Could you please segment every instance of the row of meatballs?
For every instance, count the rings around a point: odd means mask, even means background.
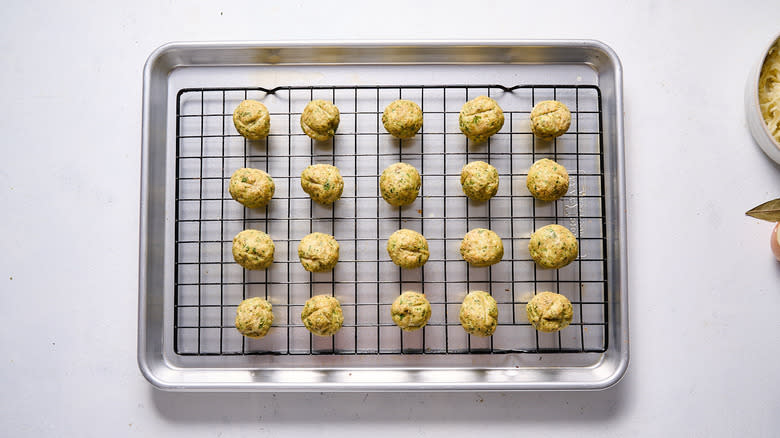
[[[502,128],[505,120],[503,111],[495,100],[487,96],[480,96],[465,103],[459,114],[459,129],[474,143],[482,143]],[[571,121],[571,113],[566,105],[556,100],[541,101],[534,106],[530,114],[531,130],[536,137],[545,140],[551,140],[563,134],[569,129]],[[334,136],[340,122],[340,112],[334,103],[317,99],[309,102],[301,113],[300,126],[305,134],[316,141],[326,141]],[[418,104],[409,100],[400,99],[392,102],[383,110],[382,121],[385,128],[392,136],[401,139],[413,138],[423,125],[423,112]],[[233,122],[238,132],[249,140],[259,140],[268,136],[270,131],[270,113],[265,105],[255,100],[243,100],[233,112]]]
[[[392,206],[399,207],[411,204],[418,197],[422,182],[418,169],[407,163],[397,162],[384,169],[379,180],[379,190],[382,198]],[[249,208],[262,208],[270,202],[275,192],[275,184],[273,178],[267,173],[259,169],[251,168],[240,168],[233,173],[229,182],[229,192],[234,200]],[[534,162],[529,169],[526,179],[526,186],[531,194],[537,199],[545,201],[554,201],[566,194],[569,188],[569,177],[567,169],[562,165],[552,160],[545,158]],[[344,180],[338,168],[329,164],[316,164],[306,167],[302,172],[300,178],[302,189],[315,201],[324,205],[329,205],[341,198],[344,188]],[[484,161],[473,161],[463,166],[460,176],[460,181],[464,194],[474,201],[488,201],[497,193],[499,186],[499,173],[495,167]]]
[[[565,296],[547,291],[536,295],[526,304],[526,313],[529,321],[533,327],[542,332],[556,332],[566,327],[572,322],[573,312],[571,303]],[[483,337],[493,336],[498,324],[498,308],[496,300],[486,291],[472,291],[465,296],[459,311],[459,321],[466,332],[472,335]],[[333,336],[342,328],[344,320],[343,312],[339,300],[331,295],[316,295],[307,300],[301,313],[301,322],[313,334],[319,336]],[[391,320],[404,331],[415,331],[425,327],[431,316],[431,305],[425,295],[414,291],[405,291],[394,300],[390,308]],[[271,303],[259,296],[243,300],[238,306],[235,321],[236,329],[245,336],[257,339],[266,336],[272,326],[274,319]]]
[[[537,229],[530,237],[528,247],[531,257],[541,269],[560,269],[576,259],[578,252],[578,243],[573,233],[563,226],[556,224],[550,224]],[[275,244],[269,235],[257,229],[247,229],[238,233],[234,238],[232,244],[232,253],[236,263],[249,270],[261,270],[269,268],[274,261]],[[340,246],[337,240],[331,235],[319,232],[314,232],[303,237],[299,243],[297,251],[302,266],[309,272],[329,272],[335,267],[339,259]],[[427,239],[421,234],[411,229],[400,229],[391,234],[387,241],[386,249],[392,261],[401,268],[410,269],[420,268],[428,261],[430,253]],[[483,228],[475,228],[466,233],[459,248],[462,258],[472,266],[485,267],[493,265],[501,261],[504,255],[504,248],[502,240],[494,231]]]

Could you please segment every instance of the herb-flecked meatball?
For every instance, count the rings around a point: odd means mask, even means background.
[[[471,291],[465,298],[460,308],[459,317],[461,324],[466,332],[470,334],[483,337],[487,337],[493,335],[497,326],[498,310],[496,301],[489,293],[482,291]]]
[[[415,231],[407,229],[402,229],[393,233],[389,238],[387,244],[387,251],[393,262],[400,267],[409,269],[421,267],[426,263],[429,257],[429,250],[427,240],[419,233]]]
[[[425,326],[430,318],[431,314],[431,308],[430,303],[423,294],[411,291],[405,291],[394,301],[391,307],[391,317],[395,324],[405,331],[415,331]]]
[[[558,331],[566,327],[571,323],[573,315],[573,311],[571,303],[565,296],[551,292],[545,291],[534,296],[528,303],[526,307],[527,316],[530,322],[538,331],[545,332],[553,332]]]
[[[460,111],[459,120],[459,125],[461,132],[469,138],[473,143],[482,143],[501,129],[504,123],[504,118],[503,111],[495,100],[486,96],[480,96],[465,103]]]
[[[504,254],[504,250],[502,241],[496,233],[490,230],[482,228],[475,228],[466,234],[460,246],[460,252],[462,256],[470,265],[478,267],[486,267],[500,262]]]
[[[322,141],[326,141],[333,137],[340,122],[340,114],[338,108],[332,103],[320,99],[310,101],[305,107],[301,115],[300,123],[303,130],[308,136],[315,140]]]
[[[538,266],[548,269],[558,269],[567,265],[571,262],[576,259],[578,252],[578,243],[573,233],[563,226],[555,224],[551,224],[540,228],[531,235],[528,248],[531,256]]]
[[[395,207],[408,205],[414,202],[418,195],[421,184],[421,178],[418,171],[412,166],[406,163],[399,162],[388,166],[382,173],[380,177],[380,192],[384,200]]]
[[[232,253],[234,258],[237,263],[246,269],[251,270],[260,270],[268,268],[273,262],[275,246],[270,236],[262,231],[252,229],[248,229],[240,232],[234,237],[232,247]]]
[[[332,270],[338,262],[339,256],[339,244],[333,236],[318,232],[314,232],[304,237],[300,242],[298,248],[298,253],[301,263],[306,270],[310,272],[326,272]]]
[[[569,176],[566,168],[553,160],[545,159],[541,159],[534,163],[529,169],[526,181],[526,185],[530,193],[537,199],[545,201],[553,201],[558,199],[567,193],[569,186]]]
[[[233,119],[234,125],[239,133],[246,138],[252,140],[259,140],[268,136],[270,128],[270,115],[268,109],[260,102],[253,100],[243,100],[235,109],[233,113]]]
[[[419,130],[422,126],[423,122],[423,114],[421,108],[415,102],[399,99],[388,105],[383,112],[382,121],[385,128],[390,134],[397,138],[404,139],[412,138]]]
[[[306,301],[301,314],[301,318],[304,325],[312,334],[319,336],[331,336],[338,332],[342,326],[344,318],[342,309],[338,300],[334,297],[327,295],[316,295]]]
[[[475,201],[487,201],[495,195],[498,189],[499,181],[499,175],[497,169],[488,163],[481,161],[475,161],[465,165],[462,170],[460,180],[464,193],[471,199]]]
[[[571,121],[571,114],[566,105],[558,101],[552,100],[550,101],[543,101],[536,104],[532,110],[530,115],[532,132],[537,137],[544,140],[551,140],[563,134],[569,129]]]
[[[273,196],[275,189],[275,185],[273,180],[269,174],[261,170],[252,168],[240,168],[234,172],[229,181],[229,192],[232,198],[248,208],[259,208],[267,205]]]
[[[301,185],[304,191],[315,201],[321,204],[326,205],[331,204],[340,198],[343,192],[344,182],[339,170],[334,166],[327,164],[315,164],[307,167],[301,174]]]
[[[267,334],[274,320],[272,309],[272,305],[264,299],[259,297],[254,297],[242,301],[238,306],[235,319],[235,325],[238,331],[243,335],[252,338],[262,338]]]

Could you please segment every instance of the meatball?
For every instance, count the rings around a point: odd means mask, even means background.
[[[388,132],[395,137],[402,139],[412,138],[419,130],[422,126],[423,120],[423,114],[421,108],[414,102],[407,100],[399,100],[393,102],[385,108],[382,118],[383,125]]]
[[[409,269],[421,267],[426,263],[429,257],[429,252],[427,240],[421,234],[409,229],[402,229],[393,233],[389,238],[387,244],[387,251],[393,262],[400,267]]]
[[[538,331],[545,332],[553,332],[561,330],[571,323],[573,315],[572,303],[564,296],[556,293],[545,291],[534,296],[528,303],[526,307],[527,316],[529,321]]]
[[[537,230],[531,235],[528,248],[531,256],[538,266],[548,269],[556,269],[561,268],[567,265],[577,257],[578,251],[578,243],[573,233],[563,226],[555,224],[551,224],[543,227]]]
[[[301,263],[306,270],[310,272],[326,272],[332,270],[338,262],[339,256],[339,244],[333,236],[318,232],[314,232],[304,237],[300,242],[298,248],[298,253]]]
[[[504,123],[504,118],[503,111],[495,100],[486,96],[480,96],[465,103],[460,111],[459,120],[459,125],[461,132],[469,138],[473,143],[480,143],[486,140],[501,129]]]
[[[537,137],[544,140],[551,140],[565,133],[570,126],[571,120],[571,114],[568,108],[562,103],[558,101],[553,100],[549,101],[543,101],[536,104],[532,110],[530,115],[532,132]]]
[[[239,133],[246,138],[252,140],[259,140],[268,136],[270,128],[270,115],[266,106],[259,102],[254,100],[243,100],[235,109],[233,113],[233,121],[236,128]]]
[[[326,205],[331,204],[340,198],[343,192],[344,182],[342,177],[337,167],[327,164],[315,164],[307,167],[301,174],[301,185],[304,191],[316,202]]]
[[[274,320],[274,316],[272,312],[272,305],[264,299],[259,297],[254,297],[242,301],[237,308],[235,320],[235,325],[238,331],[243,335],[252,338],[261,338],[265,336],[269,330]]]
[[[496,233],[490,230],[482,228],[475,228],[466,234],[460,246],[460,252],[463,258],[472,266],[483,267],[492,265],[500,262],[503,257],[504,251],[502,240]]]
[[[342,309],[338,300],[334,297],[327,295],[316,295],[306,301],[301,314],[301,318],[304,325],[312,334],[319,336],[332,336],[340,330],[344,320]]]
[[[247,168],[240,168],[233,173],[229,182],[229,192],[232,198],[248,208],[257,208],[264,207],[271,199],[275,191],[275,185],[273,180],[269,174],[259,169]]]
[[[411,291],[405,291],[394,301],[391,307],[391,317],[395,324],[405,331],[415,331],[425,326],[430,318],[431,314],[431,307],[429,302],[423,294]]]
[[[312,100],[307,104],[302,113],[300,121],[303,131],[310,137],[315,140],[322,141],[326,141],[334,136],[340,122],[340,116],[338,108],[332,103],[322,100]]]
[[[275,246],[270,236],[262,231],[252,229],[248,229],[240,232],[234,237],[232,247],[232,253],[234,258],[237,263],[246,269],[251,270],[260,270],[268,268],[273,262]]]
[[[421,184],[421,178],[417,170],[412,166],[408,164],[399,162],[391,165],[384,170],[380,177],[380,192],[385,201],[392,205],[397,207],[411,204],[417,198]]]
[[[526,185],[530,193],[537,199],[545,201],[553,201],[558,199],[567,193],[569,186],[569,176],[566,168],[553,160],[545,159],[541,159],[534,163],[529,169],[526,181]]]
[[[460,322],[466,332],[472,335],[487,337],[492,335],[495,331],[497,325],[498,311],[496,300],[489,293],[482,291],[472,291],[465,297],[460,309],[459,316]]]
[[[465,194],[471,199],[475,201],[486,201],[495,195],[498,189],[499,177],[497,169],[488,163],[481,161],[475,161],[465,165],[462,170],[460,181]]]

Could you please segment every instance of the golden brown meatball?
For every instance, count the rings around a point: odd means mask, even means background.
[[[492,265],[500,262],[503,257],[504,251],[502,240],[496,233],[490,230],[482,228],[475,228],[466,234],[460,246],[460,252],[463,258],[472,266],[483,267]]]
[[[326,141],[334,136],[340,122],[340,114],[338,108],[332,103],[322,100],[313,100],[307,104],[302,113],[300,121],[303,131],[310,137],[315,140],[322,141]]]
[[[259,140],[268,136],[270,128],[270,115],[268,109],[260,102],[253,100],[243,100],[235,109],[233,113],[233,122],[238,132],[243,136],[251,140]]]
[[[384,200],[395,207],[408,205],[414,202],[418,195],[421,184],[421,179],[417,170],[411,165],[404,163],[396,163],[387,167],[382,173],[380,177],[380,192]]]
[[[573,233],[563,226],[555,224],[551,224],[540,228],[533,233],[529,241],[529,251],[532,257],[538,266],[548,269],[558,269],[567,265],[571,262],[576,259],[578,252],[578,243]]]
[[[487,201],[495,195],[498,189],[499,179],[499,175],[497,169],[488,163],[481,161],[475,161],[465,165],[462,170],[460,180],[464,193],[471,199],[475,201]]]
[[[339,256],[339,244],[333,236],[318,232],[314,232],[304,237],[300,242],[298,248],[298,253],[301,263],[306,270],[310,272],[326,272],[332,270],[338,262]]]
[[[412,138],[419,130],[422,126],[423,122],[423,113],[419,106],[414,102],[407,100],[399,100],[393,102],[385,108],[382,118],[383,125],[388,132],[396,138],[405,139]]]
[[[489,293],[482,291],[473,291],[466,296],[460,308],[459,317],[462,327],[470,334],[483,337],[491,336],[494,333],[497,326],[498,310],[496,301]]]
[[[232,253],[234,258],[237,263],[246,269],[251,270],[260,270],[268,268],[273,262],[275,246],[269,235],[261,231],[252,229],[248,229],[240,232],[234,237],[232,247]]]
[[[275,189],[275,185],[273,180],[269,174],[259,169],[247,168],[240,168],[234,172],[229,181],[229,192],[232,198],[248,208],[258,208],[266,206],[273,196]]]
[[[530,168],[527,176],[526,185],[530,193],[537,199],[545,201],[553,201],[558,199],[567,193],[569,186],[569,176],[566,168],[553,160],[545,159],[541,159],[534,163]]]
[[[571,114],[568,108],[562,103],[558,101],[553,100],[549,101],[543,101],[536,104],[532,110],[530,115],[532,132],[537,137],[544,140],[551,140],[563,134],[569,129],[571,121]]]
[[[415,331],[425,326],[430,318],[431,314],[431,308],[430,303],[423,294],[411,291],[405,291],[394,301],[391,307],[391,318],[403,331]]]
[[[528,303],[526,307],[527,314],[529,321],[536,329],[542,332],[553,332],[558,331],[566,327],[571,323],[573,315],[573,311],[571,303],[565,296],[551,292],[545,291],[534,296]]]
[[[480,143],[486,140],[500,130],[504,123],[504,118],[503,111],[495,100],[486,96],[480,96],[465,103],[460,111],[459,120],[459,126],[462,133],[475,143]]]
[[[400,267],[409,269],[421,267],[426,263],[429,257],[429,250],[427,240],[419,233],[415,231],[406,229],[402,229],[393,233],[389,238],[387,244],[388,253],[394,263]]]
[[[342,309],[338,300],[334,297],[327,295],[316,295],[306,301],[301,314],[301,318],[304,325],[312,334],[319,336],[331,336],[338,332],[342,326],[344,318]]]
[[[339,170],[334,166],[327,164],[315,164],[307,167],[301,174],[301,185],[304,191],[315,201],[321,204],[326,205],[331,204],[340,198],[343,192],[344,182]]]
[[[272,305],[264,299],[259,297],[254,297],[242,301],[239,305],[236,312],[235,325],[238,331],[243,335],[252,338],[261,338],[265,336],[269,330],[274,320],[272,309]]]

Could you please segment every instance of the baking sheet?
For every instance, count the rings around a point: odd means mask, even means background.
[[[617,371],[627,359],[625,347],[608,342],[624,335],[622,308],[624,301],[620,264],[620,230],[614,204],[621,200],[620,190],[622,139],[616,114],[615,88],[606,89],[603,74],[590,63],[553,64],[445,65],[302,65],[182,66],[167,72],[166,115],[175,115],[178,96],[180,113],[196,117],[168,117],[165,132],[165,223],[162,319],[150,321],[142,276],[142,322],[160,336],[159,352],[165,366],[181,368],[187,377],[178,387],[236,389],[425,389],[448,383],[447,390],[492,384],[509,389],[598,387],[575,375],[616,356]],[[222,158],[243,156],[250,165],[268,169],[277,181],[277,200],[290,200],[285,207],[247,215],[248,224],[264,228],[277,240],[277,264],[268,272],[246,274],[232,264],[228,242],[246,221],[224,222],[245,212],[224,195],[223,179],[242,158]],[[449,84],[538,84],[596,85],[603,94],[602,120],[588,115],[598,99],[591,94],[567,95],[572,89],[522,89],[494,95],[508,112],[506,129],[483,147],[470,147],[457,129],[457,112],[469,93],[499,92],[488,88],[455,90],[446,99],[439,88],[445,78]],[[310,94],[245,92],[265,102],[272,110],[272,136],[263,144],[246,144],[241,137],[222,136],[233,131],[228,112],[243,96],[243,90],[178,94],[187,87],[288,86],[294,78],[303,86],[326,87]],[[571,270],[543,271],[534,269],[523,243],[533,228],[555,221],[556,212],[560,222],[584,236],[603,238],[606,245],[589,245],[582,240],[581,260]],[[564,139],[538,148],[528,130],[525,116],[534,102],[548,97],[544,93],[562,93],[558,100],[582,99],[573,145],[603,151],[603,155],[578,155]],[[523,304],[535,290],[551,289],[569,295],[575,305],[575,325],[558,335],[537,335],[524,319]],[[423,168],[423,192],[416,204],[399,211],[376,199],[377,169],[400,159]],[[524,173],[534,158],[556,157],[573,173],[572,198],[548,205],[533,203],[524,187]],[[377,112],[398,95],[425,100],[426,119],[420,141],[400,146],[377,128]],[[476,288],[489,289],[500,302],[500,326],[493,338],[476,341],[464,333],[454,317],[463,294]],[[335,293],[345,307],[345,328],[332,339],[311,338],[296,317],[309,293]],[[345,197],[332,209],[310,204],[297,183],[297,174],[311,162],[334,162],[346,177]],[[342,262],[333,274],[308,274],[297,264],[294,241],[310,229],[334,233],[342,243]],[[331,97],[342,110],[342,124],[334,145],[313,145],[295,123],[295,115],[310,97]],[[427,236],[431,245],[431,261],[419,272],[402,272],[392,264],[381,246],[386,235],[409,223]],[[490,269],[466,267],[457,253],[458,238],[470,227],[488,225],[505,238],[506,260]],[[401,289],[422,289],[435,305],[431,325],[422,332],[402,335],[382,310]],[[268,296],[275,305],[276,326],[264,340],[245,342],[232,328],[231,312],[243,296]],[[460,191],[457,177],[461,166],[472,159],[487,159],[502,172],[502,191],[487,207],[470,205]],[[182,204],[196,203],[199,217],[216,214],[211,198],[220,205],[220,232],[203,231],[202,220],[195,240],[170,213],[179,210],[178,219],[194,213]],[[185,164],[189,139],[196,140],[198,171],[215,172],[213,183],[184,186],[175,177],[192,170]],[[327,374],[351,368],[357,378],[306,381],[305,374],[295,372],[286,383],[275,371],[303,367]],[[361,96],[359,90],[328,90],[334,83],[367,86],[395,83],[399,89],[382,89],[378,96]],[[601,266],[595,275],[606,279],[601,289],[586,292],[579,277],[591,275],[590,259]],[[183,267],[194,254],[219,266],[220,279],[202,276],[214,275],[215,269],[193,271]],[[197,275],[197,297],[181,289],[177,276]],[[411,385],[409,371],[422,368],[427,377]],[[553,379],[539,367],[573,373]],[[232,381],[242,369],[262,370]],[[414,84],[430,84],[430,91],[406,88]],[[204,368],[219,368],[204,382]],[[448,366],[458,371],[441,383]],[[593,194],[599,202],[593,206],[582,200]],[[145,348],[138,355],[143,370],[147,356]],[[561,355],[558,351],[579,349],[581,353]],[[177,387],[152,377],[160,387]],[[437,278],[447,264],[449,278]],[[388,380],[389,369],[402,373]],[[442,231],[444,222],[452,223],[446,235]],[[571,151],[575,161],[563,163]],[[273,162],[282,155],[288,164]],[[361,284],[363,271],[371,278]],[[285,216],[303,220],[284,222]],[[373,108],[363,114],[363,103]],[[174,333],[174,324],[185,333]]]

